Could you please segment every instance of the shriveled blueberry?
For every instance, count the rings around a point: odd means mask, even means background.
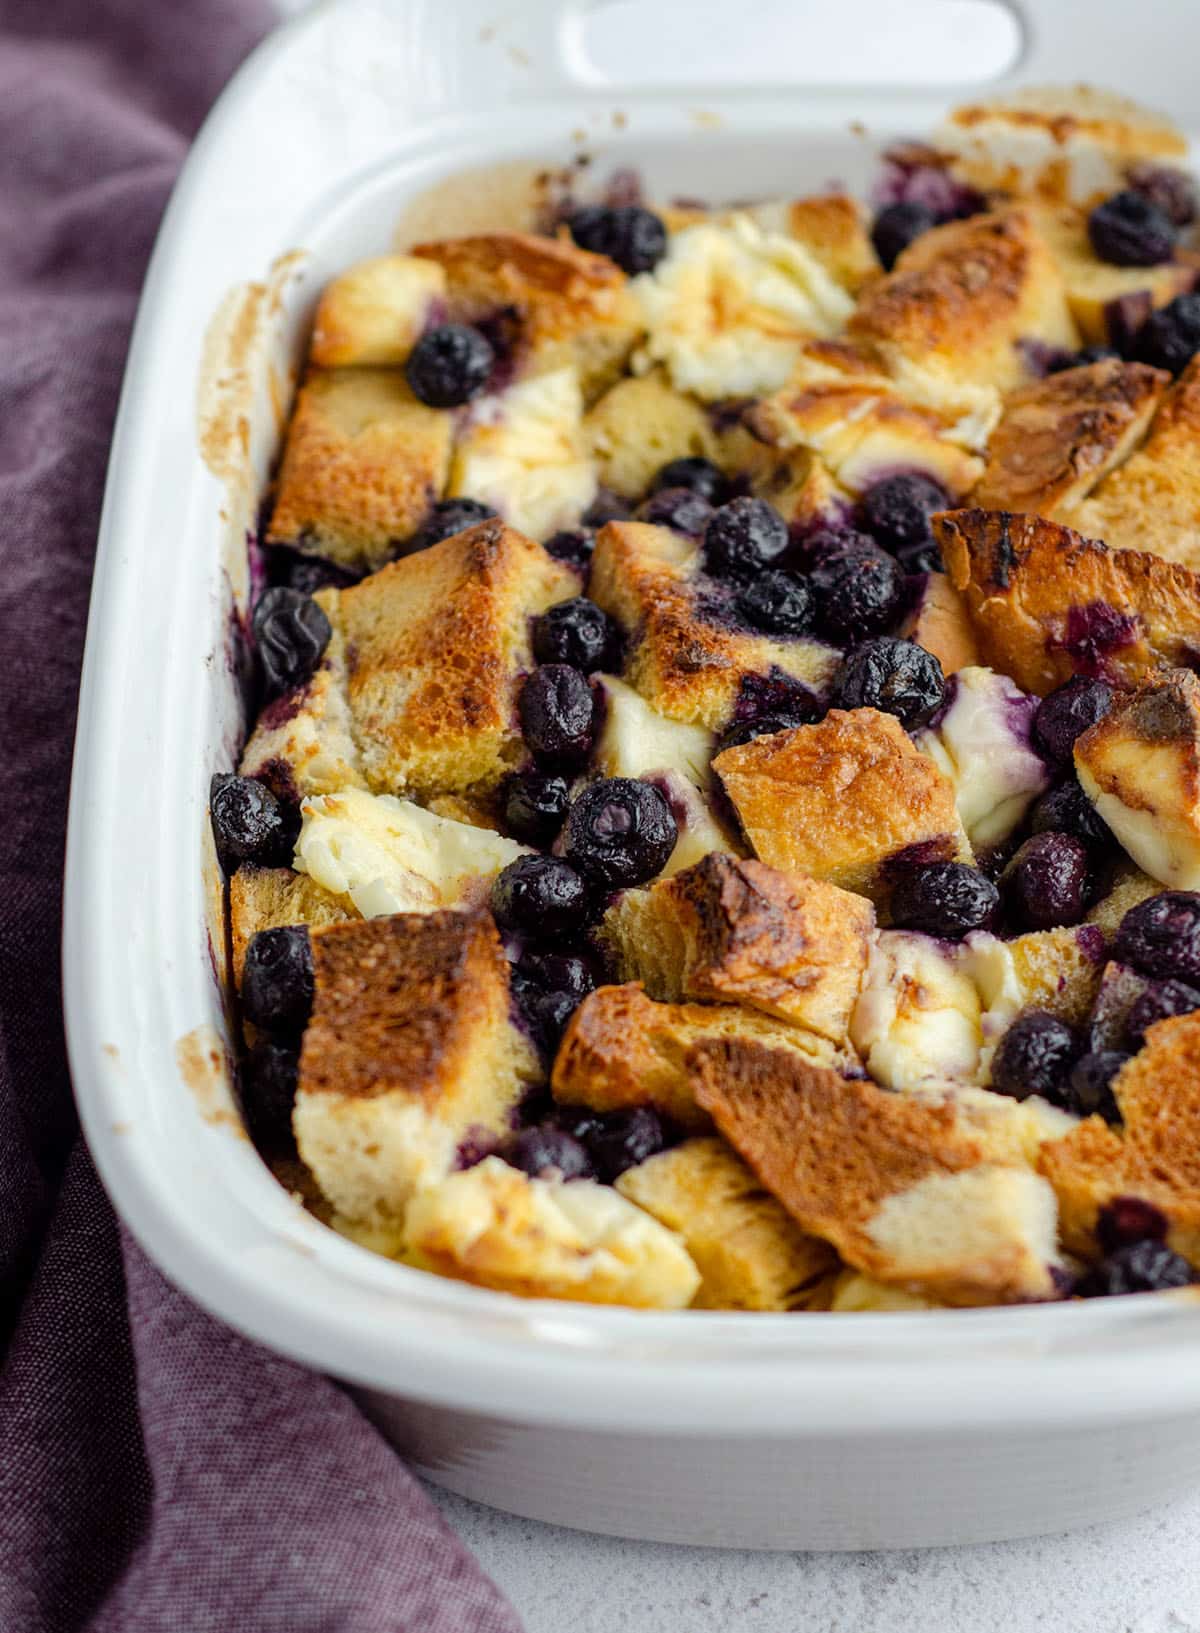
[[[589,963],[579,954],[544,952],[527,952],[520,960],[517,969],[524,980],[540,990],[565,992],[580,1000],[595,988],[595,981]]]
[[[615,206],[589,205],[577,209],[567,218],[566,225],[573,239],[583,249],[609,257],[630,276],[652,270],[667,251],[667,233],[662,220],[651,211],[636,205]]]
[[[566,827],[565,854],[590,881],[609,889],[621,889],[644,883],[658,874],[668,861],[678,838],[677,822],[663,793],[652,784],[628,778],[601,779],[586,788],[572,806]]]
[[[585,1137],[586,1145],[600,1179],[611,1184],[623,1173],[664,1149],[667,1137],[658,1112],[648,1107],[639,1107],[629,1111],[614,1112],[603,1116]]]
[[[1113,688],[1101,679],[1076,676],[1044,697],[1038,704],[1033,723],[1033,732],[1037,745],[1046,757],[1056,763],[1070,763],[1075,740],[1108,713],[1113,699]]]
[[[535,669],[525,682],[520,695],[519,712],[523,737],[530,749],[549,762],[569,767],[582,764],[590,752],[595,706],[594,698],[586,677],[576,669],[564,664],[547,664]]]
[[[956,940],[973,931],[985,928],[994,920],[999,903],[999,893],[995,885],[979,870],[966,864],[954,862],[935,862],[920,866],[909,866],[897,871],[890,904],[893,921],[898,927]]]
[[[316,669],[332,636],[332,630],[325,611],[310,597],[290,588],[276,587],[266,590],[256,605],[252,622],[267,691],[272,696],[288,691],[309,679]]]
[[[1177,234],[1172,221],[1159,207],[1141,192],[1125,189],[1094,207],[1088,218],[1088,234],[1093,250],[1100,259],[1118,266],[1154,266],[1169,260],[1173,257]]]
[[[1081,1281],[1078,1291],[1085,1297],[1101,1297],[1167,1291],[1192,1285],[1196,1278],[1188,1261],[1161,1242],[1145,1240],[1117,1249]]]
[[[241,1082],[241,1098],[249,1130],[256,1143],[272,1151],[288,1150],[293,1143],[291,1122],[299,1069],[299,1046],[292,1040],[263,1036],[258,1038],[247,1056]]]
[[[672,460],[660,468],[651,482],[650,492],[655,493],[663,490],[687,488],[713,506],[723,503],[728,496],[728,482],[723,472],[710,460],[696,456]]]
[[[706,498],[686,486],[658,490],[650,495],[635,511],[636,519],[649,524],[666,527],[692,538],[698,538],[703,534],[714,513],[712,506]]]
[[[1160,1020],[1193,1012],[1200,1008],[1200,990],[1178,979],[1151,982],[1131,1007],[1128,1018],[1128,1037],[1131,1048],[1140,1048],[1145,1041],[1146,1030]]]
[[[588,528],[559,530],[545,542],[544,548],[548,554],[570,566],[583,570],[589,565],[595,546],[595,532]]]
[[[1134,166],[1128,174],[1127,179],[1130,187],[1160,209],[1177,228],[1192,224],[1200,210],[1200,202],[1194,178],[1187,172],[1171,166],[1160,166],[1146,162]]]
[[[282,804],[263,783],[253,779],[219,773],[213,777],[210,787],[210,816],[219,859],[226,872],[234,872],[241,862],[251,862],[263,866],[279,866],[289,864],[299,828],[298,816]]]
[[[1070,1026],[1049,1012],[1033,1010],[1021,1015],[1003,1035],[993,1058],[991,1088],[1020,1101],[1032,1095],[1040,1095],[1055,1103],[1062,1103],[1070,1070],[1078,1051],[1076,1035]]]
[[[405,377],[418,401],[432,407],[446,409],[463,405],[485,390],[495,362],[495,353],[491,344],[478,329],[458,324],[447,324],[428,331],[414,346],[405,365]]]
[[[1120,1115],[1111,1087],[1112,1081],[1130,1056],[1122,1051],[1113,1050],[1087,1052],[1072,1066],[1066,1108],[1082,1117],[1099,1114],[1106,1122],[1115,1123],[1120,1121]]]
[[[586,674],[603,667],[613,659],[617,646],[617,632],[610,618],[596,603],[585,597],[579,596],[553,605],[533,621],[533,653],[539,664],[566,664]]]
[[[903,545],[924,544],[931,540],[930,518],[935,513],[950,508],[950,499],[944,488],[932,478],[916,471],[887,477],[873,484],[864,495],[860,507],[863,523],[874,538],[887,549],[894,551]]]
[[[919,237],[938,224],[938,216],[926,205],[914,201],[889,204],[878,212],[872,225],[871,239],[877,255],[885,270],[890,272],[903,251]]]
[[[749,582],[765,568],[773,566],[788,548],[789,536],[787,526],[777,511],[762,499],[744,497],[733,500],[713,513],[704,531],[704,549],[706,566],[715,576],[739,582]]]
[[[1049,791],[1039,799],[1033,808],[1031,826],[1034,834],[1056,831],[1069,834],[1088,845],[1097,846],[1111,845],[1114,841],[1111,831],[1100,816],[1076,779],[1072,777]]]
[[[242,1006],[247,1019],[257,1026],[269,1030],[293,1032],[303,1029],[311,1013],[314,991],[314,968],[308,928],[301,926],[286,926],[259,931],[249,942],[244,961],[241,992]]]
[[[916,642],[894,637],[878,637],[855,646],[847,655],[834,683],[833,704],[843,710],[870,707],[895,716],[910,731],[928,722],[945,701],[945,678],[939,660]]]
[[[512,774],[505,786],[504,816],[509,829],[519,839],[534,845],[546,844],[556,836],[565,820],[570,801],[568,781],[560,775],[535,769]]]
[[[1058,374],[1075,368],[1087,366],[1102,361],[1118,359],[1121,355],[1114,347],[1102,345],[1092,345],[1073,353],[1068,351],[1050,361],[1045,370],[1046,374]]]
[[[1182,294],[1164,307],[1150,314],[1134,336],[1131,349],[1133,359],[1165,369],[1178,377],[1200,347],[1200,294]]]
[[[512,1144],[509,1160],[512,1165],[533,1178],[552,1170],[563,1180],[594,1177],[595,1171],[592,1161],[582,1143],[564,1130],[551,1126],[527,1128],[518,1134]]]
[[[468,498],[455,498],[436,502],[421,528],[396,549],[397,557],[403,557],[414,554],[496,516],[495,510],[485,503]]]
[[[358,574],[320,557],[307,555],[286,547],[279,546],[271,549],[269,565],[270,580],[273,584],[282,585],[309,596],[326,587],[346,588],[358,580]]]
[[[903,588],[902,574],[896,562],[881,551],[848,548],[815,563],[809,577],[816,599],[818,628],[837,644],[860,641],[882,632],[898,615]]]
[[[553,940],[582,930],[587,922],[590,903],[587,886],[577,870],[567,861],[554,856],[524,855],[506,867],[496,877],[491,890],[491,910],[498,924],[505,930],[531,935],[543,940]]]
[[[1133,1196],[1122,1196],[1116,1198],[1100,1210],[1096,1228],[1096,1236],[1102,1250],[1107,1254],[1142,1241],[1165,1241],[1168,1229],[1168,1220],[1161,1210],[1152,1203]]]
[[[1188,891],[1168,891],[1138,904],[1126,914],[1117,930],[1114,946],[1114,958],[1133,966],[1145,975],[1180,979],[1200,986],[1200,893]]]
[[[1041,930],[1077,924],[1084,915],[1089,879],[1089,861],[1087,849],[1081,841],[1064,832],[1035,834],[1022,845],[1010,862],[1002,878],[1003,891],[1009,910],[1022,929]]]
[[[777,569],[763,572],[738,594],[736,605],[740,616],[754,628],[781,635],[801,635],[811,627],[813,612],[811,591],[804,580],[791,573]]]
[[[722,735],[714,752],[714,757],[729,748],[740,746],[758,737],[772,734],[812,723],[818,712],[815,708],[812,712],[788,711],[769,712],[761,715],[751,715],[733,722]]]
[[[549,1063],[553,1061],[567,1025],[581,1000],[577,994],[561,991],[543,991],[530,987],[519,995],[520,1007],[526,1018],[536,1047],[544,1062]]]

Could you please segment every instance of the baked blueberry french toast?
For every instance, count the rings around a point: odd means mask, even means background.
[[[1200,206],[1180,134],[1129,103],[1077,88],[955,110],[930,142],[892,149],[870,208],[838,193],[737,208],[569,201],[537,232],[451,237],[353,266],[323,291],[261,538],[265,585],[252,612],[258,712],[236,773],[214,778],[210,817],[228,884],[230,963],[245,1043],[241,1091],[250,1132],[282,1181],[341,1234],[410,1265],[513,1294],[642,1307],[773,1311],[899,1309],[1053,1300],[1184,1287],[1200,1273],[1200,231]]]

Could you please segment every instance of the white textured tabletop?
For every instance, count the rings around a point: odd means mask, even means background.
[[[842,1554],[746,1553],[640,1544],[587,1535],[505,1515],[429,1488],[452,1524],[524,1618],[529,1633],[753,1633],[1033,1633],[1200,1633],[1200,1494],[1132,1521],[1080,1531],[1067,1536],[960,1549]]]

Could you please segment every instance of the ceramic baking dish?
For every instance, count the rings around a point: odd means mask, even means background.
[[[529,170],[589,152],[597,169],[637,163],[653,196],[797,193],[835,178],[862,188],[881,142],[928,128],[971,78],[952,57],[923,89],[801,89],[782,81],[853,75],[858,58],[817,7],[732,7],[748,27],[786,26],[793,49],[765,52],[773,78],[734,90],[709,81],[616,91],[586,59],[588,18],[554,0],[505,8],[476,0],[344,0],[320,6],[267,42],[231,85],[195,147],[171,204],[145,288],[113,447],[84,669],[67,862],[65,989],[72,1064],[85,1131],[108,1190],[145,1249],[196,1300],[256,1339],[351,1382],[370,1413],[423,1472],[456,1491],[534,1517],[643,1538],[768,1547],[860,1548],[994,1539],[1122,1515],[1184,1488],[1200,1471],[1200,1301],[1186,1294],[1044,1308],[849,1316],[658,1314],[519,1301],[417,1273],[367,1253],[307,1217],[272,1179],[241,1131],[228,1077],[219,882],[205,815],[209,774],[232,765],[242,731],[233,630],[247,599],[247,541],[274,453],[315,292],[336,268],[382,249],[435,183],[487,164],[489,175],[442,191],[442,225],[494,221],[528,190]],[[1133,33],[1109,3],[1081,9],[1050,0],[1031,17],[1004,11],[989,39],[1027,81],[1109,79],[1187,122],[1191,78],[1175,0],[1141,0]],[[837,22],[858,29],[864,78],[879,79],[890,37],[910,72],[913,39],[952,41],[968,0],[924,0],[937,16],[895,34],[895,7],[868,5],[865,23],[848,0]],[[670,53],[662,21],[704,15],[648,5],[625,18],[628,73],[692,73],[688,52]],[[724,5],[707,7],[718,62],[737,58]]]

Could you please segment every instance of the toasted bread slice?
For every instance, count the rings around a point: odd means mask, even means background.
[[[845,1045],[851,1011],[861,988],[874,929],[874,914],[869,901],[823,881],[777,870],[756,862],[713,853],[688,869],[643,890],[622,892],[605,917],[600,933],[622,980],[639,979],[654,998],[743,1004],[824,1036],[834,1045]]]
[[[417,402],[398,369],[357,368],[310,372],[301,386],[288,430],[267,541],[315,553],[352,569],[375,569],[388,560],[398,544],[416,533],[433,504],[445,494],[450,468],[452,415]]]
[[[977,1092],[961,1098],[890,1094],[868,1081],[850,1081],[793,1054],[736,1040],[698,1044],[688,1057],[698,1103],[710,1113],[719,1130],[804,1230],[829,1241],[848,1264],[876,1278],[957,1305],[1055,1298],[1056,1214],[1053,1192],[1027,1167],[1017,1103]]]
[[[1151,877],[1172,888],[1200,890],[1200,680],[1188,670],[1173,670],[1149,680],[1133,692],[1118,696],[1106,717],[1083,734],[1074,747],[1076,771],[1085,792],[1128,854]]]
[[[310,348],[310,361],[319,368],[402,365],[424,328],[433,321],[447,289],[444,269],[437,263],[406,255],[386,255],[354,264],[324,287],[317,309]]]
[[[262,930],[279,927],[305,925],[317,928],[355,918],[358,912],[350,901],[327,890],[310,877],[287,868],[266,868],[244,863],[232,877],[229,884],[229,915],[234,983],[239,990],[247,946],[252,938]]]
[[[1124,461],[1142,439],[1170,378],[1164,371],[1111,358],[1085,367],[1070,369],[1017,389],[1005,399],[1003,414],[990,440],[988,466],[971,497],[976,507],[1055,517],[1081,502],[1108,472]]]
[[[407,1213],[407,1257],[417,1265],[450,1277],[519,1296],[675,1310],[689,1305],[700,1284],[701,1277],[679,1236],[609,1187],[584,1180],[564,1182],[530,1178],[493,1156],[466,1171],[454,1174],[416,1195]]]
[[[828,683],[839,659],[835,649],[805,637],[774,639],[749,633],[715,619],[707,604],[720,598],[721,588],[702,576],[701,551],[689,540],[665,528],[639,523],[612,522],[603,528],[595,544],[589,595],[614,617],[631,642],[626,677],[662,716],[714,730],[724,726],[748,677],[779,675],[816,691]]]
[[[890,892],[889,864],[906,855],[928,861],[971,857],[970,847],[955,805],[953,786],[940,769],[915,747],[895,718],[870,708],[850,711],[832,710],[821,723],[754,739],[718,755],[713,764],[758,859],[785,872],[806,873],[885,903]]]
[[[935,516],[933,523],[950,579],[965,598],[985,662],[1008,673],[1024,690],[1044,695],[1077,673],[1100,673],[1120,684],[1136,683],[1148,670],[1185,661],[1200,645],[1200,576],[1154,555],[1108,548],[1051,521],[1004,512],[967,510]]]
[[[949,677],[966,668],[978,666],[980,661],[974,630],[963,598],[943,572],[926,574],[898,631],[901,637],[915,642],[933,654],[939,661],[945,676]]]
[[[616,1190],[680,1236],[702,1277],[692,1305],[697,1308],[781,1311],[806,1309],[828,1301],[828,1280],[838,1266],[835,1253],[824,1241],[804,1233],[777,1200],[762,1189],[756,1177],[721,1139],[697,1137],[627,1170],[616,1182]]]
[[[717,438],[707,412],[694,400],[674,390],[660,370],[642,376],[623,379],[606,392],[586,415],[583,428],[602,485],[624,498],[639,499],[646,493],[655,474],[668,462],[685,457],[716,458]]]
[[[509,1022],[508,967],[495,926],[486,913],[438,912],[332,925],[312,932],[315,990],[312,1015],[304,1037],[293,1121],[299,1152],[339,1216],[384,1227],[400,1224],[413,1191],[448,1174],[461,1141],[498,1139],[508,1131],[516,1103],[538,1070],[531,1047]]]
[[[1194,253],[1181,248],[1171,260],[1152,267],[1121,267],[1098,259],[1089,239],[1086,211],[1069,208],[1053,208],[1037,211],[1038,227],[1049,245],[1066,288],[1068,304],[1085,342],[1102,346],[1110,341],[1110,311],[1115,303],[1131,297],[1153,309],[1163,306],[1194,287],[1199,261]]]

